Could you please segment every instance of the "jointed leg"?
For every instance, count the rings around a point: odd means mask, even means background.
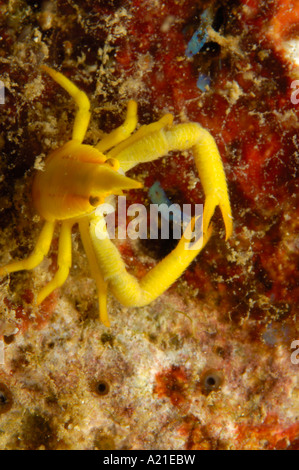
[[[132,168],[137,164],[154,160],[166,155],[171,151],[183,151],[192,148],[196,166],[204,191],[206,198],[203,220],[203,228],[206,234],[216,207],[219,204],[225,224],[226,234],[226,239],[230,238],[232,231],[232,217],[225,175],[220,155],[214,139],[211,134],[197,123],[184,123],[176,125],[167,130],[167,127],[161,125],[163,118],[160,121],[143,127],[127,140],[120,144],[107,155],[109,156],[116,157],[119,161],[121,168],[126,171]]]
[[[165,149],[166,142],[162,132],[163,128],[168,128],[172,125],[173,117],[171,114],[165,114],[159,121],[146,125],[140,127],[137,132],[119,144],[107,153],[107,157],[117,158],[119,160],[120,166],[125,172],[140,163],[153,160],[160,157],[166,153],[162,153]]]
[[[107,282],[105,282],[102,274],[99,268],[93,246],[90,238],[89,229],[89,222],[88,218],[84,218],[79,222],[79,226],[81,237],[86,254],[88,259],[92,277],[95,279],[98,293],[99,305],[100,319],[105,326],[109,327],[110,323],[107,312]]]
[[[103,153],[110,149],[129,137],[131,133],[135,130],[137,123],[137,104],[134,100],[129,100],[127,107],[127,111],[126,118],[123,124],[104,137],[96,146],[97,150]]]
[[[57,264],[58,262],[58,269],[53,279],[42,289],[38,295],[37,300],[37,306],[49,295],[57,288],[61,286],[67,279],[72,262],[72,250],[71,231],[73,223],[68,221],[62,223],[61,230],[59,238],[58,257]]]
[[[77,86],[61,73],[54,70],[43,64],[42,69],[46,72],[63,88],[64,88],[75,101],[79,109],[76,114],[75,119],[73,130],[72,139],[82,143],[86,133],[88,126],[90,118],[90,103],[88,98],[84,92],[80,90]]]
[[[34,249],[31,255],[26,259],[18,261],[13,262],[7,265],[0,268],[0,276],[6,275],[13,272],[23,270],[30,270],[38,266],[49,251],[53,235],[55,224],[54,222],[45,222]]]
[[[203,231],[206,233],[212,217],[214,213],[216,206],[219,205],[223,218],[225,226],[226,240],[231,236],[233,228],[232,220],[232,216],[225,174],[218,148],[214,139],[208,131],[200,127],[200,137],[192,149],[196,165],[204,191],[206,199],[205,201],[203,217]]]
[[[195,249],[189,249],[185,246],[190,244],[185,237],[186,231],[175,249],[142,278],[140,282],[126,271],[125,265],[116,247],[108,237],[103,240],[99,240],[96,236],[96,225],[99,219],[93,219],[90,224],[90,234],[96,257],[104,277],[115,297],[125,306],[143,306],[148,304],[154,300],[170,287],[181,275],[198,254],[206,243],[211,235],[211,228],[204,240],[200,239]],[[191,223],[194,224],[194,218]]]

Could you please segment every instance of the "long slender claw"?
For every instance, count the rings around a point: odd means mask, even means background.
[[[228,191],[225,174],[220,154],[214,138],[209,132],[198,125],[198,141],[192,148],[196,165],[204,191],[206,198],[203,217],[203,228],[204,234],[207,232],[210,222],[215,210],[216,206],[219,205],[224,221],[226,233],[226,241],[231,235],[233,230],[231,209],[229,200]]]
[[[207,196],[204,207],[203,220],[203,231],[205,235],[207,233],[210,222],[215,210],[216,206],[219,205],[222,215],[225,227],[225,235],[226,233],[225,240],[227,240],[232,234],[232,217],[230,205],[228,200],[224,194],[222,199],[216,194],[211,194]]]
[[[231,208],[228,200],[224,199],[219,202],[220,209],[223,217],[223,218],[225,226],[225,230],[226,234],[225,239],[226,240],[231,237],[233,230],[233,226]]]

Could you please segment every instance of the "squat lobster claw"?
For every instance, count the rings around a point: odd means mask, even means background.
[[[46,221],[32,253],[27,259],[13,262],[0,268],[0,276],[21,270],[30,270],[37,266],[48,253],[57,221],[61,223],[58,252],[58,269],[54,277],[41,291],[36,298],[38,305],[67,279],[72,262],[71,251],[71,231],[74,224],[78,223],[83,244],[89,263],[92,275],[96,282],[99,299],[100,319],[106,326],[110,326],[107,311],[106,300],[108,288],[124,306],[143,306],[151,302],[163,293],[184,271],[201,250],[211,236],[212,228],[210,222],[216,206],[219,205],[223,216],[227,240],[232,232],[232,217],[224,170],[215,141],[209,132],[196,123],[183,123],[172,126],[173,116],[168,113],[158,121],[151,124],[142,126],[132,135],[137,125],[137,103],[129,100],[125,122],[106,136],[94,147],[82,143],[87,130],[90,118],[90,104],[87,95],[62,74],[44,65],[42,69],[64,88],[75,101],[78,107],[73,128],[72,139],[60,148],[52,152],[46,160],[44,171],[39,171],[35,176],[32,189],[33,201],[38,212]],[[127,270],[116,247],[108,237],[100,239],[96,236],[96,225],[104,217],[95,215],[95,206],[104,203],[106,197],[112,194],[122,194],[123,190],[142,188],[142,184],[118,172],[119,168],[126,172],[139,163],[148,162],[159,158],[171,151],[183,151],[191,148],[206,197],[203,216],[203,235],[192,250],[186,248],[186,233],[197,222],[193,218],[175,249],[138,282]]]

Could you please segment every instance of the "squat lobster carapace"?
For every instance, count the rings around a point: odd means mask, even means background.
[[[0,268],[0,276],[21,270],[30,270],[37,266],[49,252],[55,225],[61,223],[58,252],[58,269],[52,280],[41,290],[37,297],[38,305],[52,292],[63,284],[68,276],[72,261],[71,231],[74,224],[78,223],[83,244],[89,263],[92,275],[96,282],[99,299],[100,319],[106,326],[110,326],[107,311],[106,301],[108,288],[124,306],[145,306],[163,293],[171,284],[177,280],[207,242],[211,234],[212,228],[210,222],[216,206],[219,205],[223,216],[227,240],[232,232],[232,218],[224,170],[217,146],[211,134],[196,123],[183,123],[172,126],[173,117],[168,113],[158,121],[151,124],[142,126],[132,135],[137,125],[137,104],[132,100],[128,102],[126,118],[123,124],[106,136],[94,147],[82,143],[87,130],[90,118],[90,104],[87,96],[62,74],[44,65],[42,69],[46,72],[69,93],[78,106],[71,140],[61,147],[53,151],[46,160],[44,171],[38,171],[34,178],[32,194],[35,207],[45,221],[33,252],[27,259],[13,262]],[[109,195],[120,195],[123,191],[142,188],[142,184],[118,172],[120,168],[126,172],[137,164],[154,160],[166,155],[169,151],[183,151],[191,148],[206,197],[203,216],[203,235],[192,250],[187,248],[188,240],[185,233],[196,224],[194,218],[189,224],[176,248],[139,281],[129,274],[116,247],[108,237],[99,240],[96,234],[96,224],[103,221],[103,216],[95,214],[95,206],[102,204]]]

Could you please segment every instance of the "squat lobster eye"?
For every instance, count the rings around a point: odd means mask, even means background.
[[[97,207],[100,203],[100,198],[96,196],[90,196],[89,198],[89,202],[91,206]]]
[[[109,165],[109,166],[117,171],[118,170],[120,166],[118,160],[114,158],[107,158],[107,161],[106,159],[105,164]]]
[[[145,306],[163,293],[179,277],[201,250],[211,236],[212,229],[210,223],[216,206],[219,205],[223,216],[227,240],[232,232],[232,218],[225,176],[220,156],[215,142],[211,134],[196,123],[185,123],[172,126],[173,116],[168,113],[158,121],[140,128],[133,134],[137,124],[137,104],[132,100],[128,103],[126,117],[124,123],[105,137],[94,147],[82,143],[90,120],[90,104],[87,96],[62,74],[44,65],[42,69],[64,88],[75,101],[78,107],[73,128],[72,139],[60,148],[52,152],[46,160],[44,171],[35,175],[32,193],[36,209],[45,221],[34,250],[27,259],[13,262],[0,268],[0,276],[21,270],[30,270],[37,266],[48,253],[56,224],[61,223],[58,252],[58,269],[52,281],[47,284],[37,296],[37,306],[55,289],[63,284],[67,278],[72,263],[71,250],[71,232],[74,224],[78,223],[81,236],[92,274],[96,282],[99,299],[100,319],[106,326],[110,325],[107,313],[106,299],[108,288],[124,306]],[[95,207],[103,203],[108,196],[121,194],[126,190],[142,188],[142,183],[127,177],[120,172],[120,168],[125,172],[140,163],[152,161],[161,157],[172,151],[183,151],[191,148],[206,197],[203,216],[203,234],[191,251],[188,247],[187,232],[195,226],[195,219],[191,220],[176,248],[139,281],[128,273],[116,247],[108,237],[101,239],[97,237],[96,227],[99,222],[104,223],[103,215],[95,215]]]

